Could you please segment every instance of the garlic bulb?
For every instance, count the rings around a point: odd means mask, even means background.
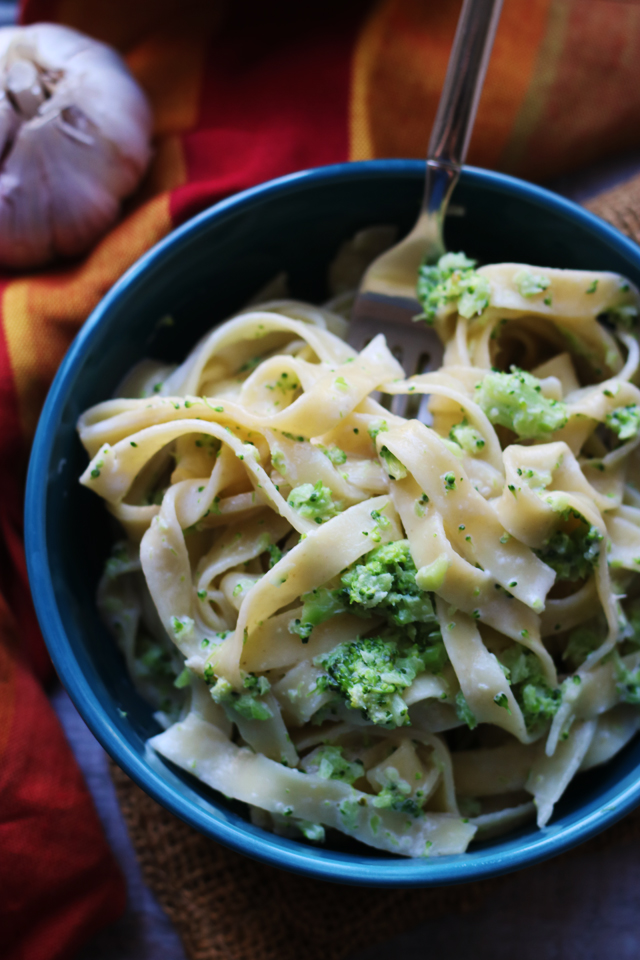
[[[24,27],[0,28],[0,263],[13,267],[39,266],[57,256],[75,256],[87,250],[118,216],[121,200],[136,187],[150,160],[151,113],[146,98],[116,51],[72,29],[45,23]]]

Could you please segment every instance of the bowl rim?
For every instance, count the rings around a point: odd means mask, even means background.
[[[501,852],[489,847],[465,854],[418,860],[400,858],[390,860],[344,854],[318,856],[316,849],[260,831],[247,832],[239,823],[222,820],[181,794],[131,746],[121,730],[114,726],[101,706],[72,651],[60,616],[49,566],[46,530],[47,484],[40,479],[48,476],[54,438],[67,397],[67,390],[101,326],[124,292],[151,268],[157,268],[185,238],[197,236],[212,220],[225,220],[257,202],[279,193],[295,194],[313,184],[338,180],[343,182],[392,176],[411,179],[424,175],[424,160],[387,159],[343,163],[300,171],[258,185],[216,203],[176,228],[135,262],[112,287],[81,327],[60,365],[43,406],[32,447],[25,496],[25,544],[28,573],[36,612],[53,664],[74,705],[98,741],[121,768],[156,801],[203,834],[251,858],[279,868],[328,881],[379,887],[426,887],[468,882],[506,873],[553,857],[584,841],[614,823],[640,803],[640,772],[626,775],[614,802],[591,810],[567,826],[554,828],[553,824],[528,837],[525,845]],[[597,235],[617,252],[636,259],[640,271],[640,247],[593,214],[544,188],[507,175],[472,167],[463,168],[462,179],[465,184],[491,187],[499,192],[531,200]]]

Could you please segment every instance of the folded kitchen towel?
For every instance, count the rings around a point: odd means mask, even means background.
[[[122,911],[125,892],[86,790],[43,691],[51,670],[36,623],[28,589],[22,537],[22,495],[28,451],[44,396],[65,350],[88,314],[126,268],[173,227],[212,202],[268,178],[314,165],[383,156],[424,156],[461,1],[387,0],[327,0],[319,6],[286,0],[233,0],[91,0],[25,0],[20,13],[24,24],[44,20],[65,23],[117,47],[148,94],[154,110],[155,155],[149,173],[120,221],[86,258],[31,274],[0,276],[0,778],[0,953],[4,960],[50,960],[69,957],[83,940]],[[559,175],[588,162],[639,145],[640,132],[640,6],[612,0],[506,0],[471,148],[469,161],[537,179]]]

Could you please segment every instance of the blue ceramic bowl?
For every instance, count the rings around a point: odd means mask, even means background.
[[[150,795],[197,830],[245,854],[274,865],[327,880],[381,886],[426,886],[474,880],[522,867],[564,851],[608,826],[640,802],[640,738],[629,745],[606,766],[579,776],[558,805],[552,823],[542,831],[528,826],[502,839],[475,845],[466,854],[423,860],[393,858],[357,845],[332,851],[277,837],[248,824],[239,807],[145,752],[145,740],[159,730],[148,707],[135,692],[120,655],[98,617],[94,600],[96,585],[111,539],[103,503],[76,482],[87,461],[75,432],[76,418],[88,407],[110,396],[126,371],[144,355],[179,362],[205,331],[241,306],[278,271],[288,270],[294,296],[320,303],[326,296],[326,267],[342,241],[369,224],[396,223],[405,232],[417,217],[425,168],[422,162],[394,160],[339,165],[300,173],[246,191],[207,210],[167,237],[127,272],[88,319],[62,363],[46,401],[33,446],[26,494],[26,542],[29,573],[39,620],[55,667],[84,720],[114,760]],[[640,285],[640,248],[586,211],[538,187],[495,173],[467,168],[454,195],[457,215],[447,218],[446,245],[488,262],[507,260],[550,266],[620,271]],[[169,312],[176,322],[171,328],[158,322]]]

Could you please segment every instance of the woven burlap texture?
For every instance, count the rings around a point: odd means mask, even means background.
[[[292,875],[250,860],[202,836],[165,810],[134,784],[115,764],[110,765],[121,808],[146,882],[177,929],[189,960],[340,960],[433,917],[473,910],[505,883],[505,878],[432,890],[383,890],[341,886]],[[640,243],[640,176],[584,204]],[[636,812],[588,843],[582,851],[640,838],[640,813]]]

